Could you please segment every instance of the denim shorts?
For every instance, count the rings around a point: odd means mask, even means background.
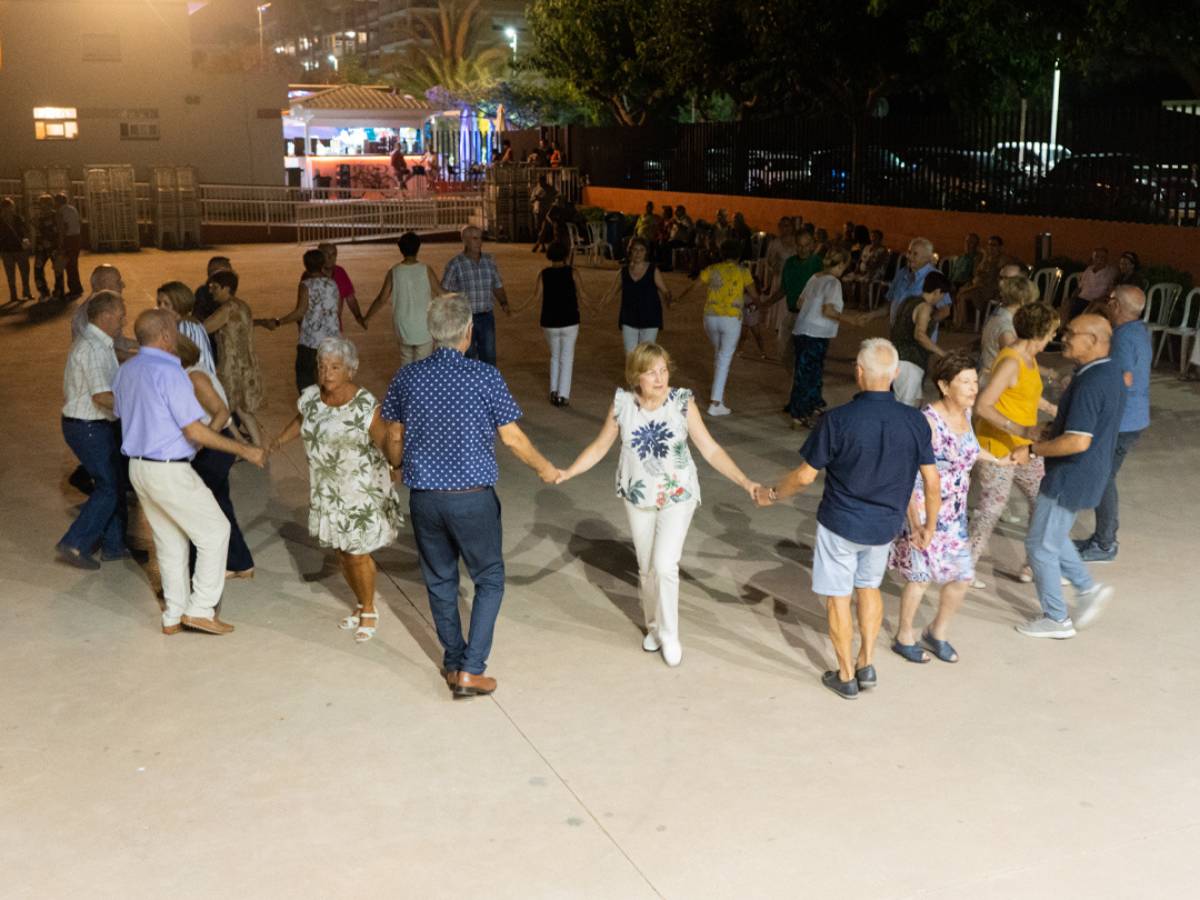
[[[820,596],[850,596],[855,588],[877,588],[881,585],[886,569],[891,543],[875,546],[855,543],[839,536],[818,523],[814,556],[812,590]]]

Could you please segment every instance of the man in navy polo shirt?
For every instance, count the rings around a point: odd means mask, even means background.
[[[560,473],[534,447],[516,422],[522,415],[497,368],[464,356],[473,339],[472,309],[467,299],[451,293],[429,307],[428,326],[436,348],[430,357],[401,368],[392,380],[381,408],[387,426],[386,455],[393,466],[400,466],[403,482],[410,490],[410,516],[437,634],[444,650],[442,674],[456,699],[493,692],[497,680],[484,675],[505,586],[500,503],[493,489],[499,473],[494,449],[496,437],[547,483],[555,483]],[[468,638],[464,640],[458,606],[460,557],[475,585]]]
[[[1148,328],[1142,319],[1146,298],[1142,289],[1133,285],[1121,285],[1116,288],[1108,301],[1107,312],[1113,327],[1111,358],[1121,371],[1125,389],[1126,401],[1117,437],[1111,472],[1101,500],[1095,511],[1095,528],[1091,537],[1074,541],[1083,561],[1101,563],[1113,561],[1118,553],[1119,501],[1116,479],[1124,461],[1150,423],[1150,395],[1149,384],[1152,356],[1152,344]]]
[[[1063,335],[1063,356],[1079,364],[1058,406],[1058,414],[1043,439],[1013,452],[1014,462],[1023,465],[1031,455],[1045,457],[1045,472],[1025,543],[1043,615],[1015,627],[1026,636],[1059,639],[1071,638],[1077,633],[1061,591],[1061,580],[1064,575],[1077,591],[1077,617],[1080,628],[1090,626],[1113,595],[1113,588],[1094,582],[1069,535],[1079,510],[1095,508],[1100,502],[1109,480],[1125,401],[1125,388],[1121,368],[1109,356],[1112,332],[1109,322],[1101,316],[1086,314],[1071,320]]]
[[[772,488],[760,489],[755,499],[762,506],[789,497],[813,483],[820,469],[827,473],[819,512],[813,568],[813,592],[826,597],[830,633],[839,668],[824,673],[822,683],[844,699],[855,699],[860,690],[874,687],[878,680],[872,663],[874,646],[882,623],[883,608],[880,587],[886,568],[889,547],[904,523],[918,470],[924,485],[927,527],[914,537],[919,547],[926,547],[934,534],[940,505],[940,482],[932,449],[930,427],[922,412],[897,402],[890,388],[899,371],[898,351],[884,338],[863,340],[856,362],[855,376],[860,391],[851,402],[826,412],[800,451],[805,462]],[[858,621],[861,643],[857,658],[853,654],[854,623],[851,611],[852,594],[857,594]]]

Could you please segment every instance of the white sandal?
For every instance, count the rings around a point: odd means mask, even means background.
[[[362,607],[358,606],[355,614],[348,616],[341,620],[338,626],[340,630],[353,630],[358,628],[360,624],[360,616],[362,612]]]
[[[372,639],[376,632],[378,626],[368,626],[360,624],[355,633],[354,638],[356,643],[363,643]],[[372,619],[377,623],[379,616],[377,612],[361,612],[361,620]]]

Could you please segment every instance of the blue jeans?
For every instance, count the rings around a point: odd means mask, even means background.
[[[502,553],[501,505],[493,489],[489,487],[479,491],[462,493],[412,490],[410,494],[410,515],[421,567],[439,640],[444,649],[443,666],[445,670],[483,674],[492,644],[495,624],[503,598],[505,571]],[[460,556],[475,586],[468,639],[464,641],[458,604]]]
[[[1069,535],[1078,513],[1061,506],[1052,498],[1039,493],[1035,506],[1026,540],[1027,555],[1034,574],[1040,604],[1045,616],[1060,622],[1068,619],[1069,613],[1061,590],[1061,579],[1064,575],[1077,591],[1089,591],[1095,584]]]
[[[1110,476],[1101,500],[1095,511],[1095,527],[1092,540],[1106,549],[1111,548],[1116,542],[1119,525],[1119,500],[1116,479],[1126,457],[1136,444],[1142,433],[1141,431],[1118,432]]]
[[[95,488],[83,505],[78,516],[60,542],[84,554],[91,554],[99,544],[104,554],[113,556],[125,550],[126,502],[126,484],[117,423],[104,420],[84,421],[63,417],[62,430],[67,444],[95,482]]]
[[[472,342],[466,354],[468,358],[477,359],[494,366],[496,365],[496,332],[494,311],[473,314],[473,331]]]

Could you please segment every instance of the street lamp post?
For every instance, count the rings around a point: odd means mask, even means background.
[[[518,34],[515,28],[511,26],[509,26],[504,29],[504,35],[508,40],[514,57],[516,56],[518,44]]]
[[[260,55],[260,65],[265,64],[264,36],[263,27],[263,12],[272,6],[271,2],[265,2],[257,5],[256,9],[258,18],[258,31]]]

